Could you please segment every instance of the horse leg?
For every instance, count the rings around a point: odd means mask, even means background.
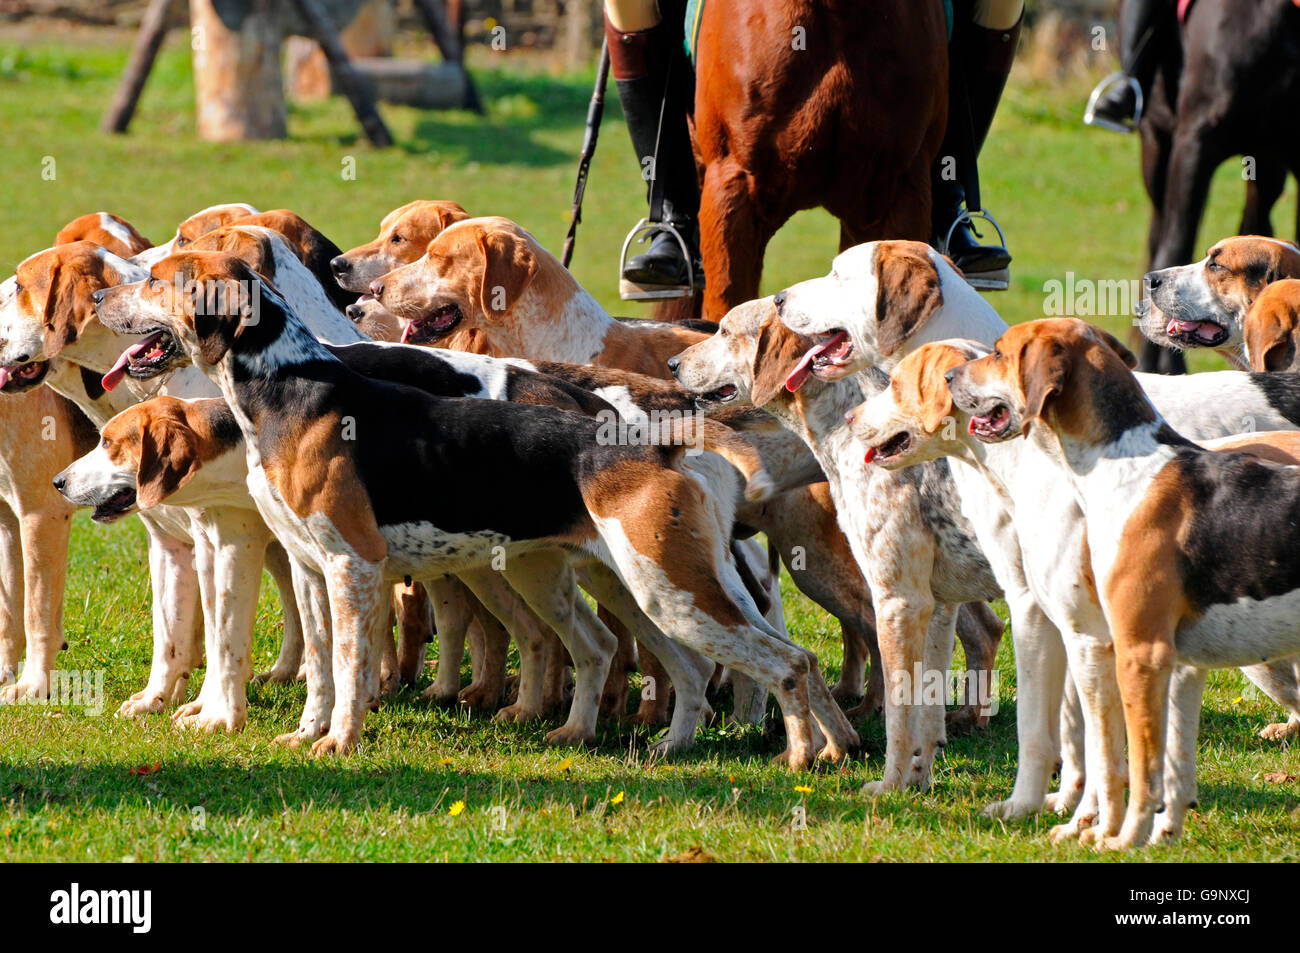
[[[1246,198],[1239,227],[1238,234],[1272,236],[1271,211],[1281,196],[1285,187],[1288,167],[1275,156],[1261,156],[1256,159],[1255,176],[1246,181]]]
[[[761,219],[759,207],[751,193],[748,174],[729,158],[710,163],[704,177],[699,221],[702,252],[706,276],[703,318],[717,321],[733,306],[758,297],[764,250],[776,229]]]

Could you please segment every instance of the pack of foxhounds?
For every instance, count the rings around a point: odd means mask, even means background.
[[[781,762],[794,772],[855,756],[854,720],[882,709],[888,738],[882,776],[867,792],[926,787],[948,732],[992,717],[988,688],[1003,625],[986,604],[1005,598],[1015,643],[1019,759],[1014,788],[984,812],[1008,820],[1047,810],[1063,815],[1051,836],[1120,849],[1177,837],[1195,800],[1198,715],[1208,669],[1237,667],[1288,714],[1261,734],[1281,741],[1300,727],[1300,252],[1290,243],[1252,236],[1223,239],[1198,263],[1148,274],[1138,320],[1146,337],[1167,346],[1220,348],[1244,369],[1171,377],[1134,373],[1135,358],[1116,337],[1074,318],[1007,324],[946,259],[921,243],[882,240],[843,251],[826,274],[733,309],[718,322],[670,324],[611,317],[527,231],[506,218],[472,217],[452,201],[415,201],[384,216],[375,240],[345,252],[293,212],[232,204],[201,210],[156,247],[118,216],[95,212],[72,221],[0,287],[0,701],[42,697],[59,666],[71,513],[83,506],[102,524],[136,515],[147,528],[154,646],[148,682],[119,707],[123,718],[167,711],[178,726],[235,732],[246,724],[248,681],[306,679],[306,708],[277,742],[344,756],[364,743],[364,716],[400,685],[417,681],[430,642],[442,661],[426,696],[514,722],[552,718],[551,744],[590,743],[602,718],[627,717],[632,671],[648,686],[632,719],[669,726],[653,747],[664,755],[688,749],[722,697],[739,723],[761,722],[774,695],[786,728]],[[788,636],[777,579],[783,560],[795,585],[841,623],[845,655],[839,682],[828,686],[813,655]],[[252,640],[262,570],[273,578],[283,609],[283,647],[269,672],[253,673]],[[953,708],[926,683],[948,669],[959,637],[969,668]],[[462,688],[459,667],[468,642],[473,679]],[[506,674],[511,640],[519,657],[517,676]]]

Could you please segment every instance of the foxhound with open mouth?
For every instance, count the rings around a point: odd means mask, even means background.
[[[811,344],[779,323],[771,298],[738,305],[722,319],[718,333],[669,362],[678,380],[707,404],[725,398],[764,408],[807,443],[827,475],[840,526],[873,596],[884,678],[887,749],[883,778],[868,788],[873,791],[929,786],[934,759],[946,742],[944,707],[947,693],[928,690],[931,672],[946,675],[952,655],[954,630],[962,604],[995,598],[1001,593],[954,494],[945,464],[901,476],[869,470],[850,435],[843,415],[880,385],[870,374],[832,383],[814,382],[792,394],[783,385]],[[985,672],[982,697],[977,682],[972,706],[986,722],[996,702],[989,693],[997,640],[967,639],[969,669]],[[979,627],[963,625],[967,637]]]
[[[1118,831],[1102,829],[1097,843],[1106,848],[1132,847],[1181,826],[1181,815],[1196,795],[1185,768],[1165,773],[1171,681],[1176,716],[1169,741],[1170,764],[1194,764],[1197,716],[1207,668],[1255,664],[1300,654],[1300,574],[1300,552],[1293,536],[1276,530],[1300,519],[1300,467],[1275,465],[1247,452],[1210,452],[1179,435],[1154,408],[1111,339],[1077,319],[1044,319],[1009,328],[989,354],[946,372],[954,405],[970,416],[970,430],[978,439],[993,443],[1027,435],[1056,461],[1061,483],[1077,499],[1085,520],[1089,563],[1111,634],[1129,749],[1129,803]],[[1173,824],[1156,823],[1162,804]]]
[[[1243,340],[1243,321],[1257,296],[1271,283],[1284,278],[1300,278],[1300,250],[1294,244],[1277,239],[1258,236],[1237,236],[1223,239],[1211,247],[1202,261],[1150,272],[1144,278],[1145,296],[1137,308],[1141,333],[1154,343],[1181,349],[1202,348],[1224,349],[1234,361]]]
[[[631,592],[639,609],[670,637],[762,682],[777,696],[786,718],[788,746],[783,758],[793,770],[812,763],[814,718],[827,739],[821,756],[840,760],[858,739],[821,680],[814,655],[779,639],[750,600],[700,488],[675,466],[685,449],[680,426],[664,428],[669,444],[609,445],[598,441],[598,422],[547,407],[504,407],[500,402],[444,398],[355,374],[314,338],[275,292],[236,257],[219,253],[188,253],[164,259],[145,281],[107,291],[98,307],[102,322],[126,333],[167,334],[221,388],[245,435],[250,490],[272,529],[293,554],[325,576],[332,618],[335,701],[329,732],[312,747],[318,753],[350,751],[359,743],[372,645],[382,621],[380,598],[386,578],[424,577],[505,560],[504,578],[565,641],[575,664],[575,692],[569,723],[549,736],[556,741],[585,741],[594,735],[595,713],[613,639],[575,592],[572,563],[576,559],[597,582],[603,569]],[[748,476],[750,494],[765,494],[767,477],[754,450],[724,427],[702,419],[695,428],[705,447],[726,456]],[[420,491],[406,496],[385,489],[394,472]],[[244,289],[245,294],[208,295],[208,288]],[[179,276],[194,293],[172,293]],[[598,598],[619,600],[596,585]]]

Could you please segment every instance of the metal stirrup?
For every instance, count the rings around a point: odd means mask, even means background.
[[[657,300],[690,297],[697,291],[694,259],[685,239],[677,228],[670,222],[653,222],[643,217],[628,234],[621,249],[619,265],[620,285],[620,299],[625,300]],[[647,286],[622,278],[627,261],[629,248],[634,240],[643,233],[648,237],[659,232],[667,232],[676,239],[687,265],[687,286],[666,286],[659,289],[647,290]]]
[[[1136,131],[1144,110],[1144,98],[1140,83],[1134,78],[1121,71],[1111,74],[1099,82],[1090,95],[1085,110],[1083,118],[1084,124],[1126,134]],[[1113,87],[1126,84],[1132,89],[1135,100],[1135,109],[1133,118],[1130,123],[1117,123],[1103,116],[1097,116],[1095,110],[1097,102]]]

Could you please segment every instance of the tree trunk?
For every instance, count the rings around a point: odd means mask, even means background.
[[[281,79],[280,56],[282,33],[275,0],[190,0],[193,58],[197,105],[197,128],[201,139],[216,141],[283,138],[286,134],[286,109]]]

